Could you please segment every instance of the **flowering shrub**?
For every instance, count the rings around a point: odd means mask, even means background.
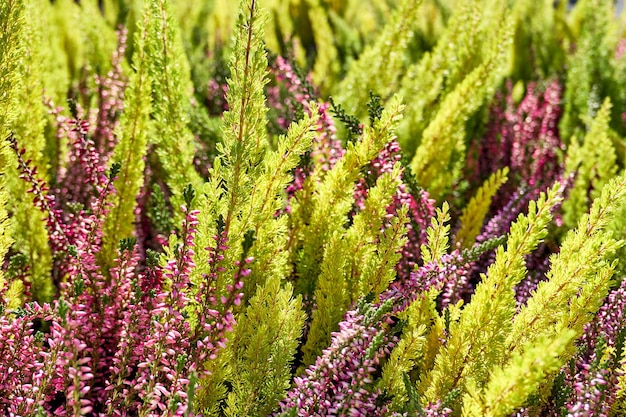
[[[5,0],[0,3],[0,338],[0,416],[618,416],[626,414],[626,177],[624,173],[626,101],[623,19],[609,0],[581,0],[569,11],[565,2],[527,0],[263,1]]]

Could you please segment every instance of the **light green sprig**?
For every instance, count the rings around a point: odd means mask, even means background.
[[[29,47],[24,48],[17,70],[20,78],[16,86],[16,97],[20,104],[10,127],[20,147],[25,149],[24,159],[31,160],[31,165],[36,167],[40,176],[46,179],[47,161],[44,155],[45,144],[44,129],[46,121],[46,113],[43,104],[42,59],[42,35],[38,19],[39,12],[31,2],[25,2],[24,19],[21,42]],[[8,162],[6,173],[6,182],[7,192],[13,197],[10,209],[13,228],[12,235],[15,240],[14,251],[24,253],[28,259],[29,277],[33,298],[40,302],[50,302],[55,290],[51,279],[52,257],[45,225],[45,216],[33,203],[33,195],[27,191],[31,186],[19,177],[18,165],[16,155],[12,152],[7,154]]]
[[[419,138],[441,108],[445,108],[443,101],[445,97],[457,87],[459,83],[479,65],[486,58],[482,53],[482,39],[479,32],[481,17],[481,8],[477,0],[462,2],[456,7],[451,8],[454,12],[448,23],[446,28],[438,39],[435,48],[430,52],[424,53],[420,60],[409,66],[401,82],[400,91],[401,96],[412,98],[411,104],[407,109],[405,118],[398,131],[402,147],[409,155],[413,154],[419,142],[414,139]],[[492,23],[490,31],[500,26],[500,21],[495,22],[487,21],[483,26]]]
[[[320,3],[320,0],[306,0],[308,7],[308,15],[311,22],[313,22],[312,29],[317,53],[311,76],[315,84],[320,90],[322,94],[328,93],[330,87],[333,86],[340,71],[338,55],[339,54],[333,36],[333,31],[330,25],[328,15]]]
[[[291,373],[291,366],[304,325],[305,316],[302,310],[301,299],[292,297],[292,288],[289,283],[282,288],[278,277],[271,277],[256,293],[244,313],[239,315],[234,340],[228,348],[233,352],[231,366],[235,377],[231,380],[232,390],[227,397],[225,415],[235,417],[243,416],[260,417],[269,415],[276,407],[290,385]]]
[[[547,226],[552,218],[550,211],[561,199],[557,185],[541,196],[538,201],[530,203],[527,215],[520,215],[511,228],[508,238],[506,251],[502,246],[497,248],[495,262],[488,268],[486,276],[482,276],[482,282],[478,285],[470,303],[465,307],[458,323],[450,324],[450,336],[446,347],[442,349],[436,359],[429,388],[425,394],[429,401],[445,397],[453,388],[459,388],[463,391],[470,380],[480,388],[487,382],[489,370],[501,361],[504,354],[505,340],[511,330],[511,322],[516,310],[514,288],[526,275],[524,256],[532,252],[547,234]]]
[[[466,250],[472,247],[476,238],[479,233],[489,209],[492,198],[503,184],[507,181],[508,166],[491,175],[483,184],[472,198],[466,208],[464,208],[460,219],[461,226],[455,236],[455,244]]]
[[[276,216],[277,212],[286,206],[286,196],[283,191],[289,182],[293,180],[292,171],[299,164],[300,158],[310,147],[316,131],[318,116],[318,110],[316,104],[311,104],[309,111],[311,116],[306,115],[301,121],[292,124],[289,129],[287,135],[279,138],[277,150],[267,152],[263,160],[262,172],[257,179],[251,192],[249,210],[242,213],[242,219],[248,224],[250,229],[255,231],[256,242],[251,251],[251,255],[256,259],[251,267],[252,271],[247,281],[252,288],[263,284],[273,273],[282,280],[290,274],[288,246],[288,219],[286,215]]]
[[[403,374],[408,374],[415,366],[418,358],[422,356],[426,342],[425,334],[427,330],[427,326],[415,322],[414,316],[409,315],[407,327],[404,327],[402,335],[399,341],[392,351],[388,360],[383,367],[382,378],[380,383],[382,388],[389,394],[393,396],[392,403],[390,407],[391,410],[396,410],[408,400],[406,393],[406,388],[403,382]]]
[[[572,330],[565,330],[553,338],[541,338],[522,353],[517,352],[504,366],[497,366],[491,372],[490,379],[484,390],[480,390],[474,383],[468,385],[468,392],[463,396],[462,417],[503,417],[508,416],[523,405],[529,396],[537,391],[540,386],[545,383],[547,377],[559,370],[562,365],[561,357],[574,338],[575,334]]]
[[[400,183],[401,165],[397,163],[391,172],[381,175],[374,186],[369,191],[364,203],[364,209],[354,216],[352,225],[346,230],[341,229],[334,232],[325,248],[315,293],[317,307],[314,311],[307,340],[302,349],[304,356],[303,362],[307,365],[311,364],[331,340],[331,332],[336,331],[339,323],[350,305],[367,294],[379,295],[395,277],[395,266],[400,258],[399,251],[406,242],[407,207],[402,207],[389,225],[382,227],[387,214],[386,209],[391,203]]]
[[[158,23],[149,21],[149,14],[145,13],[143,24],[139,26],[135,36],[134,59],[134,68],[129,77],[129,82],[124,94],[124,111],[121,116],[118,130],[116,134],[119,140],[114,151],[112,163],[120,163],[120,171],[115,182],[116,192],[112,195],[111,208],[105,219],[104,230],[103,247],[99,255],[101,264],[108,270],[112,265],[117,252],[117,243],[123,238],[133,235],[135,228],[135,216],[136,198],[144,182],[144,170],[145,166],[144,157],[146,153],[150,124],[149,117],[151,109],[151,79],[148,73],[146,50],[146,39],[148,35],[148,25]]]
[[[422,259],[425,264],[436,261],[446,253],[449,247],[449,243],[450,225],[448,224],[450,220],[449,209],[449,204],[444,201],[441,208],[437,208],[435,215],[431,220],[431,224],[427,231],[427,244],[421,246],[421,253]]]
[[[17,97],[17,87],[19,84],[19,68],[22,57],[23,49],[23,36],[24,4],[22,0],[8,0],[0,3],[0,22],[2,22],[2,31],[0,31],[0,90],[3,94],[0,94],[0,137],[3,141],[8,135],[10,131],[10,126],[16,114],[16,110],[15,101]]]
[[[604,230],[624,201],[626,194],[626,179],[623,175],[613,179],[603,187],[601,194],[593,203],[589,213],[582,216],[578,223],[577,229],[568,232],[561,246],[560,252],[551,258],[551,267],[547,275],[547,280],[540,283],[534,294],[516,316],[510,333],[506,340],[507,351],[512,352],[522,350],[543,335],[554,335],[564,328],[570,328],[576,331],[576,337],[580,336],[583,324],[587,322],[599,307],[609,288],[609,280],[613,267],[612,263],[607,261],[620,245]]]
[[[564,66],[566,56],[562,40],[567,37],[567,31],[565,25],[565,9],[560,3],[557,8],[552,0],[516,0],[510,12],[514,18],[516,27],[513,44],[509,61],[510,67],[507,73],[515,80],[531,81],[537,79],[548,79],[561,71]]]
[[[411,167],[417,179],[420,184],[428,184],[428,189],[431,197],[437,200],[442,199],[459,179],[465,158],[466,146],[466,124],[469,119],[491,95],[498,84],[505,68],[503,63],[506,49],[512,38],[512,23],[511,19],[506,19],[491,46],[491,53],[485,60],[460,82],[456,88],[444,98],[440,108],[423,132],[421,141],[411,162]]]
[[[268,142],[268,138],[265,126],[265,115],[267,111],[263,89],[267,81],[267,59],[263,41],[265,14],[259,9],[256,0],[242,3],[236,33],[235,44],[230,63],[232,77],[228,80],[229,88],[227,98],[229,110],[223,114],[223,143],[218,144],[217,149],[219,153],[211,173],[212,181],[222,182],[224,200],[216,211],[224,215],[225,223],[224,229],[227,234],[232,248],[237,247],[249,225],[249,220],[245,217],[250,213],[244,209],[250,207],[252,191],[255,187],[255,179],[261,175],[263,167],[262,162]]]
[[[98,8],[98,1],[94,0],[81,1],[78,20],[81,24],[82,33],[85,47],[84,54],[85,59],[83,73],[105,76],[111,70],[112,66],[111,58],[117,46],[117,37],[113,28],[108,24]],[[97,92],[95,79],[92,75],[83,81],[88,83],[91,91]],[[97,97],[93,96],[94,102]]]
[[[568,158],[566,162],[566,173],[571,174],[576,173],[576,178],[573,186],[569,192],[567,200],[563,203],[563,221],[569,227],[574,227],[583,213],[587,212],[591,200],[599,196],[600,190],[610,179],[614,177],[618,170],[616,152],[612,142],[613,133],[609,125],[611,118],[611,99],[607,97],[592,122],[581,146],[574,142],[571,143],[568,152]]]
[[[393,137],[394,128],[401,117],[402,106],[398,98],[393,98],[373,127],[366,127],[362,139],[356,143],[349,143],[345,154],[325,176],[321,183],[316,184],[315,190],[310,199],[304,200],[307,204],[303,206],[299,200],[304,193],[296,194],[296,198],[292,201],[292,218],[301,225],[297,237],[302,246],[293,245],[292,249],[298,251],[294,256],[298,261],[296,268],[298,279],[296,293],[313,293],[319,273],[323,252],[323,247],[333,233],[342,230],[347,220],[347,215],[354,201],[353,191],[355,181],[362,175],[360,170],[374,158]]]
[[[368,114],[366,105],[370,91],[374,92],[385,100],[398,90],[398,84],[405,66],[405,53],[413,34],[412,30],[419,13],[421,0],[401,0],[380,34],[377,37],[375,42],[366,47],[359,57],[357,61],[353,62],[344,79],[337,87],[337,102],[341,104],[349,114],[353,114],[360,118],[364,117]]]
[[[575,19],[574,26],[579,25],[579,34],[576,43],[576,52],[568,56],[566,86],[563,99],[563,115],[559,123],[559,130],[561,137],[568,141],[574,136],[582,137],[585,125],[593,118],[600,107],[604,97],[610,96],[614,104],[621,105],[623,98],[618,96],[624,92],[621,81],[614,80],[615,74],[615,62],[612,56],[615,52],[618,38],[610,32],[614,29],[613,2],[608,0],[586,0],[578,2],[575,9],[570,15]],[[620,117],[618,112],[614,117]]]
[[[6,178],[6,170],[10,165],[8,142],[4,139],[8,137],[13,122],[16,116],[16,100],[18,95],[19,79],[19,68],[23,45],[23,36],[24,4],[22,0],[9,0],[0,3],[0,20],[2,27],[0,34],[0,93],[0,143],[0,261],[4,261],[6,255],[13,242],[11,234],[12,226],[8,214],[6,205],[8,201]],[[0,285],[3,289],[7,285],[3,272],[0,270]],[[8,305],[19,304],[21,300],[9,299],[5,299]]]
[[[179,208],[183,203],[183,190],[189,183],[197,190],[203,181],[193,167],[194,147],[194,138],[188,127],[190,100],[192,92],[188,63],[183,51],[182,42],[174,21],[173,12],[169,0],[151,0],[146,9],[151,23],[145,29],[147,33],[145,42],[147,67],[151,80],[153,103],[152,107],[153,125],[152,133],[148,142],[155,145],[159,163],[171,194],[171,203],[176,214],[175,224],[179,224],[182,220]]]
[[[330,238],[324,250],[324,259],[321,266],[315,293],[316,307],[312,313],[311,323],[306,342],[302,347],[303,357],[303,364],[308,365],[312,364],[323,349],[329,345],[332,332],[337,330],[338,324],[342,320],[350,303],[350,294],[348,290],[348,266],[350,249],[341,232],[337,231]]]

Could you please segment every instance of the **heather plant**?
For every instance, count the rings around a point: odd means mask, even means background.
[[[625,325],[626,197],[622,21],[609,0],[583,0],[569,11],[564,2],[517,0],[401,0],[83,1],[7,0],[0,3],[0,264],[0,416],[620,416],[626,411]]]

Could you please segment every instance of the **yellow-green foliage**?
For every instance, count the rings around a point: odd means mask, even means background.
[[[190,96],[192,92],[188,64],[182,48],[180,36],[174,23],[172,11],[169,0],[152,0],[146,10],[152,23],[147,27],[146,47],[147,68],[151,79],[153,100],[152,113],[154,123],[149,142],[155,145],[158,161],[171,194],[171,203],[177,216],[180,217],[178,208],[183,202],[182,192],[185,186],[190,183],[197,189],[202,180],[193,167],[194,145],[193,136],[188,127],[189,119]]]
[[[204,224],[206,228],[201,233],[200,239],[211,239],[218,216],[222,216],[224,223],[223,229],[228,238],[229,250],[225,253],[227,271],[218,278],[218,288],[223,288],[230,280],[235,267],[234,262],[240,260],[243,235],[250,230],[261,236],[262,241],[270,240],[282,233],[282,218],[278,223],[270,221],[263,225],[263,220],[270,220],[278,208],[275,200],[280,186],[288,181],[287,171],[293,168],[294,160],[309,146],[311,138],[309,132],[314,122],[309,118],[293,128],[279,153],[266,154],[268,143],[265,121],[266,108],[263,88],[267,81],[267,60],[263,39],[265,15],[253,1],[241,9],[230,67],[229,91],[227,97],[229,108],[223,119],[223,142],[217,145],[218,153],[211,174],[211,179],[205,190],[213,198],[205,204],[210,206],[207,215],[213,213],[214,217]],[[256,289],[254,285],[247,292],[249,298]],[[282,259],[278,259],[278,264],[283,264]],[[264,163],[264,155],[268,158]],[[260,231],[261,226],[267,228]]]
[[[340,69],[338,57],[338,52],[334,42],[332,29],[328,20],[328,16],[325,12],[319,0],[307,0],[309,20],[313,22],[312,28],[316,49],[316,57],[311,76],[314,82],[319,88],[322,94],[327,93],[329,89],[334,83]]]
[[[460,82],[487,58],[492,53],[484,53],[489,49],[488,42],[484,42],[484,34],[478,29],[490,25],[489,39],[494,39],[493,30],[501,26],[503,18],[493,21],[486,19],[481,26],[482,8],[477,0],[461,2],[457,7],[451,8],[454,12],[446,29],[442,34],[433,50],[424,54],[420,60],[408,67],[401,83],[400,94],[411,99],[411,105],[407,107],[406,117],[399,129],[399,137],[403,148],[410,156],[414,151],[422,134],[440,108],[445,109],[449,103],[443,104],[446,96],[455,89]],[[483,102],[482,93],[477,93],[476,101]],[[503,12],[503,4],[495,9]]]
[[[564,21],[565,7],[555,7],[553,0],[516,0],[513,5],[511,13],[515,21],[515,34],[510,59],[510,67],[508,72],[514,80],[522,80],[547,79],[553,76],[555,71],[563,67],[565,56],[565,52],[560,40],[566,37],[566,29]]]
[[[395,277],[395,266],[400,257],[399,251],[406,242],[407,209],[402,207],[389,225],[383,228],[387,206],[390,205],[400,183],[401,165],[396,164],[392,172],[381,175],[377,180],[376,185],[369,190],[363,210],[354,216],[352,224],[344,233],[342,229],[334,231],[325,247],[316,289],[314,293],[317,305],[314,311],[307,340],[302,349],[304,356],[303,363],[310,365],[330,342],[332,332],[338,330],[338,325],[351,303],[368,294],[379,295]]]
[[[426,339],[424,335],[426,332],[426,326],[422,324],[416,323],[414,315],[408,315],[408,323],[406,327],[403,331],[402,336],[390,355],[389,359],[383,368],[381,387],[388,393],[393,396],[393,401],[390,409],[396,409],[407,401],[406,390],[403,380],[403,374],[407,374],[413,369],[418,358],[422,356]]]
[[[359,297],[372,293],[377,295],[383,292],[396,277],[395,267],[401,257],[400,251],[407,241],[406,236],[408,220],[407,207],[402,207],[397,211],[387,227],[379,234],[374,253],[369,257],[364,259],[364,263],[361,268],[360,278],[358,284],[359,291],[357,293]],[[381,204],[380,207],[386,207]]]
[[[252,197],[256,184],[254,178],[258,177],[266,166],[261,163],[268,144],[265,120],[266,109],[263,88],[267,82],[267,59],[263,42],[265,16],[254,1],[249,4],[242,4],[236,29],[235,41],[230,61],[231,76],[228,82],[229,88],[227,97],[229,110],[225,112],[222,123],[223,141],[217,144],[218,154],[211,169],[209,181],[199,188],[198,208],[202,211],[197,240],[199,247],[215,247],[216,221],[221,218],[224,222],[223,232],[227,235],[229,249],[225,255],[229,262],[224,262],[225,272],[218,276],[217,289],[223,289],[230,283],[234,269],[233,261],[240,261],[241,244],[245,232],[251,228],[250,213],[259,214],[252,210]],[[208,273],[208,253],[199,250],[195,257],[196,264],[200,266],[192,273],[191,280],[198,287],[201,282],[203,273]],[[275,207],[275,190],[261,189],[257,193],[265,193],[266,210]],[[217,3],[215,17],[227,12],[230,6]],[[284,181],[283,171],[276,173],[275,181]],[[290,148],[282,163],[290,161],[289,154],[294,151]],[[246,292],[249,296],[253,294],[253,289]],[[303,139],[299,136],[295,141]],[[262,215],[268,215],[265,210]]]
[[[349,113],[362,117],[367,114],[368,95],[371,91],[380,96],[385,100],[398,90],[398,84],[405,65],[405,52],[412,35],[412,28],[420,10],[419,4],[422,0],[401,0],[395,9],[392,16],[386,24],[381,34],[377,37],[375,42],[366,47],[357,60],[351,66],[342,82],[337,87],[337,100]]]
[[[215,242],[211,239],[217,230],[214,222],[221,216],[223,220],[222,230],[228,237],[229,248],[224,255],[226,270],[220,273],[216,284],[219,292],[231,283],[234,263],[241,258],[243,235],[252,230],[255,239],[249,253],[254,259],[246,283],[244,305],[237,317],[238,325],[233,336],[233,343],[229,348],[231,360],[221,372],[208,378],[209,390],[202,391],[203,407],[212,409],[227,393],[223,386],[227,379],[232,387],[226,401],[226,414],[236,416],[247,414],[266,415],[273,409],[289,385],[291,365],[304,322],[304,315],[299,298],[294,300],[291,284],[282,285],[289,272],[287,220],[285,215],[275,216],[278,210],[284,208],[285,200],[282,190],[292,179],[291,172],[299,162],[300,156],[309,149],[317,124],[318,111],[316,105],[310,104],[310,115],[290,126],[287,134],[279,139],[277,150],[269,150],[265,124],[265,112],[263,87],[266,82],[267,61],[262,41],[265,18],[254,0],[243,4],[231,64],[231,77],[228,96],[229,110],[224,117],[224,141],[218,148],[220,152],[211,171],[211,181],[201,189],[200,208],[205,210],[199,227],[198,244],[215,247]],[[206,269],[199,267],[191,280],[198,286]],[[196,254],[197,261],[206,260],[206,254]],[[207,363],[208,370],[216,363]]]
[[[399,257],[396,253],[406,241],[402,237],[405,233],[404,225],[407,221],[406,210],[401,210],[386,231],[381,231],[387,213],[386,208],[390,205],[400,183],[401,167],[397,162],[392,171],[381,175],[377,180],[375,186],[369,189],[367,197],[364,202],[364,208],[352,218],[353,223],[346,233],[346,238],[349,247],[352,252],[349,268],[349,290],[351,294],[351,301],[356,301],[359,297],[370,293],[378,294],[384,290],[393,279],[395,274],[390,275]],[[383,260],[387,256],[392,256],[396,260],[389,265]]]
[[[473,246],[476,237],[479,233],[489,209],[492,199],[500,187],[507,181],[508,167],[497,171],[488,178],[468,204],[463,210],[460,220],[461,226],[455,236],[455,243],[462,248],[469,248]]]
[[[527,215],[520,215],[512,226],[508,237],[506,250],[502,247],[497,248],[495,262],[488,268],[487,273],[477,287],[471,301],[463,310],[459,321],[450,324],[450,336],[446,346],[441,350],[436,359],[434,369],[423,379],[430,383],[425,393],[427,400],[432,401],[445,397],[452,389],[459,388],[463,391],[470,382],[481,388],[488,380],[488,371],[499,362],[504,354],[505,340],[511,328],[511,321],[515,313],[516,303],[513,289],[526,275],[524,256],[532,252],[547,234],[547,226],[551,219],[550,211],[560,200],[557,185],[535,203],[531,201]]]
[[[575,182],[569,193],[568,198],[563,205],[563,219],[565,224],[570,227],[574,227],[581,215],[587,211],[591,201],[598,196],[602,188],[617,172],[616,153],[612,143],[613,134],[609,126],[611,118],[611,100],[607,97],[591,124],[588,131],[583,140],[581,147],[574,140],[570,145],[566,162],[566,172],[576,175]]]
[[[16,101],[19,83],[19,72],[18,72],[23,45],[23,35],[24,5],[21,0],[12,0],[0,2],[0,22],[2,22],[2,29],[0,33],[0,91],[4,92],[0,96],[0,260],[3,260],[13,241],[11,237],[11,227],[6,208],[8,198],[6,184],[6,170],[9,166],[9,153],[8,144],[5,139],[8,135],[13,121],[16,115]],[[3,288],[6,284],[4,274],[0,271],[0,284]],[[8,300],[5,295],[5,300],[10,304],[16,301]]]
[[[431,196],[436,199],[443,198],[455,182],[459,180],[465,158],[466,122],[480,107],[487,98],[491,96],[494,88],[499,82],[504,66],[503,52],[510,39],[511,22],[507,20],[500,29],[500,33],[493,42],[490,56],[467,76],[450,94],[446,95],[439,110],[423,132],[420,144],[416,151],[410,166],[420,184],[428,184],[428,189]]]
[[[569,330],[565,330],[553,338],[541,338],[523,352],[516,352],[506,365],[494,367],[491,372],[490,379],[484,390],[480,389],[472,383],[462,401],[463,405],[462,412],[463,417],[504,417],[510,415],[521,407],[530,395],[535,393],[541,385],[545,383],[546,378],[560,369],[562,365],[561,357],[574,338],[576,332]]]
[[[0,96],[0,138],[4,141],[10,130],[10,125],[15,116],[16,110],[15,102],[17,94],[17,86],[19,82],[18,70],[23,50],[22,37],[24,16],[23,15],[24,5],[22,0],[10,0],[0,3],[0,20],[3,26],[0,32],[0,91],[4,92]]]
[[[98,1],[94,0],[80,1],[80,7],[77,11],[76,23],[80,23],[80,32],[71,36],[80,36],[84,50],[83,54],[84,62],[82,62],[80,70],[81,82],[84,86],[82,91],[88,91],[92,94],[82,98],[86,101],[82,104],[87,108],[91,108],[98,105],[97,100],[98,90],[96,82],[96,76],[104,76],[112,69],[112,57],[117,45],[117,37],[113,28],[106,21],[104,17],[100,12],[98,6]]]
[[[574,329],[578,338],[582,333],[583,325],[592,318],[608,292],[613,265],[610,261],[612,255],[620,245],[611,237],[611,233],[604,230],[624,201],[626,193],[626,180],[623,175],[612,180],[603,188],[600,196],[593,203],[589,213],[582,216],[576,229],[568,232],[561,246],[560,252],[551,258],[551,267],[547,275],[547,281],[541,282],[534,294],[516,316],[511,331],[506,340],[507,351],[513,353],[521,351],[544,335],[553,336],[566,328]],[[571,345],[568,350],[568,354],[574,354],[574,349]]]
[[[436,214],[431,220],[431,225],[427,231],[427,244],[422,246],[421,251],[422,258],[424,263],[436,262],[442,256],[446,253],[449,247],[449,241],[450,225],[446,223],[450,222],[449,208],[449,204],[444,202],[441,208],[436,210]]]
[[[311,109],[312,117],[306,116],[299,122],[291,125],[286,136],[279,138],[278,150],[267,152],[263,161],[263,170],[253,188],[248,213],[243,212],[243,216],[249,223],[249,228],[255,232],[256,241],[251,251],[251,255],[255,258],[251,273],[247,281],[253,290],[258,285],[263,285],[265,281],[274,275],[281,279],[286,278],[290,273],[288,245],[288,219],[286,215],[275,217],[278,210],[283,209],[286,203],[283,190],[293,178],[290,172],[296,167],[302,154],[310,148],[312,139],[314,135],[317,121],[317,107],[313,105]]]
[[[267,135],[265,129],[265,100],[263,89],[266,82],[267,60],[262,39],[263,35],[264,18],[255,0],[242,2],[236,29],[235,43],[230,64],[231,72],[228,95],[229,111],[223,115],[223,142],[218,145],[219,154],[214,161],[210,181],[200,188],[199,207],[203,214],[198,227],[197,245],[207,248],[217,246],[213,238],[217,233],[216,221],[221,217],[223,224],[220,231],[227,236],[229,249],[224,254],[227,261],[223,263],[225,271],[217,275],[215,285],[219,293],[225,291],[226,285],[231,284],[236,261],[240,261],[244,234],[248,230],[252,191],[255,185],[254,179],[262,173],[261,160],[267,144]],[[202,385],[208,387],[200,392],[201,408],[214,409],[224,398],[227,393],[224,384],[235,368],[243,367],[243,359],[236,358],[247,346],[243,344],[230,356],[231,360],[219,367],[221,371],[204,379]],[[207,253],[199,250],[194,259],[199,266],[189,278],[198,289],[208,271]],[[255,308],[261,308],[268,303],[274,305],[284,290],[260,287]],[[249,329],[238,338],[263,338],[263,334],[253,334],[254,328],[247,318],[261,313],[252,309],[249,317],[242,312],[238,317],[243,319],[242,329]],[[250,394],[250,382],[255,381],[258,376],[253,370],[236,392],[243,395]],[[280,278],[274,274],[267,283],[280,287]],[[257,293],[257,288],[247,288],[245,292],[250,295]],[[217,366],[214,360],[205,365],[210,370]],[[236,406],[231,398],[231,409]],[[288,317],[289,311],[283,313]]]
[[[227,398],[226,415],[234,417],[243,416],[267,416],[274,410],[288,388],[291,377],[291,366],[302,331],[305,318],[300,298],[292,298],[292,286],[288,284],[281,288],[280,281],[277,277],[271,277],[255,294],[245,312],[239,315],[234,339],[229,348],[233,353],[233,360],[231,366],[233,370],[232,389]]]
[[[151,79],[148,74],[146,51],[145,43],[148,32],[147,25],[159,23],[148,20],[150,14],[146,13],[143,24],[136,33],[134,53],[134,69],[129,77],[129,82],[124,94],[124,111],[121,115],[119,129],[116,133],[118,140],[111,163],[119,163],[121,167],[115,184],[116,193],[112,195],[112,204],[109,214],[105,217],[103,246],[100,256],[101,264],[110,267],[117,253],[117,243],[122,239],[133,235],[135,218],[136,196],[143,185],[144,159],[148,139],[149,123],[149,116],[151,108]]]
[[[29,22],[40,35],[39,39],[40,45],[38,53],[41,60],[38,64],[42,67],[40,74],[43,85],[43,97],[53,105],[65,108],[71,82],[64,30],[62,19],[57,19],[58,9],[62,7],[61,3],[44,0],[29,0],[31,7],[35,12]],[[67,150],[67,138],[57,139],[54,116],[46,115],[47,121],[44,132],[46,140],[44,152],[48,166],[38,168],[43,177],[54,178],[59,169],[59,165],[64,163]],[[68,115],[69,111],[65,109],[61,114]]]
[[[44,128],[46,121],[46,114],[43,104],[42,59],[41,28],[38,24],[38,12],[32,3],[27,2],[24,12],[25,19],[23,27],[23,45],[28,45],[19,61],[20,65],[17,69],[20,79],[17,85],[17,99],[20,103],[19,110],[11,125],[11,129],[20,146],[25,149],[24,158],[31,160],[32,165],[37,167],[39,173],[45,177],[47,161],[43,153],[45,147]],[[10,211],[13,219],[15,246],[16,251],[23,252],[28,258],[29,272],[33,296],[38,302],[51,301],[54,291],[51,279],[52,262],[50,249],[48,245],[48,236],[45,226],[44,214],[33,205],[33,195],[27,191],[31,186],[19,178],[16,156],[11,152],[8,156],[8,166],[14,168],[5,170],[7,191],[12,197],[13,204]]]
[[[4,170],[0,168],[0,260],[4,259],[13,242],[11,234],[12,224],[11,220],[8,218],[7,205],[8,200],[6,184],[4,180]],[[0,269],[0,290],[6,291],[0,299],[0,308],[5,308],[11,310],[19,307],[22,303],[22,296],[24,287],[22,282],[18,280],[7,282],[3,271]],[[0,167],[8,167],[7,160],[8,151],[6,141],[0,142]]]
[[[296,289],[298,293],[313,293],[319,272],[324,246],[333,233],[342,229],[347,220],[347,215],[352,206],[354,199],[353,193],[354,183],[361,175],[360,170],[374,158],[393,137],[394,129],[400,117],[402,106],[398,98],[393,98],[383,112],[381,118],[377,120],[372,127],[366,127],[362,139],[355,143],[349,143],[345,154],[325,176],[319,184],[314,184],[317,178],[309,177],[305,189],[297,193],[292,202],[292,219],[296,235],[299,245],[293,245],[294,255],[298,261],[296,270],[298,281]],[[306,191],[311,189],[311,183],[316,185],[312,196],[307,196]]]
[[[310,365],[324,348],[329,344],[331,332],[336,331],[339,323],[343,318],[350,302],[350,295],[348,291],[348,252],[347,242],[340,231],[336,231],[330,238],[324,250],[324,259],[321,265],[317,286],[315,292],[316,308],[312,313],[311,325],[306,342],[302,349],[303,353],[303,364]]]
[[[60,62],[68,77],[68,86],[77,81],[80,77],[80,72],[85,58],[84,54],[85,48],[83,35],[81,32],[82,27],[80,23],[80,6],[71,0],[60,0],[54,2],[53,9],[53,24],[58,29],[57,34],[60,38],[60,43],[56,45],[55,52],[61,50],[64,52],[62,56],[65,62]],[[56,103],[63,106],[66,103]]]
[[[613,57],[617,43],[617,39],[612,32],[614,28],[614,13],[613,2],[609,0],[580,0],[571,15],[573,31],[578,31],[579,35],[575,41],[576,53],[569,55],[564,99],[564,112],[559,125],[561,137],[568,141],[574,135],[581,137],[585,126],[593,118],[600,107],[604,97],[610,96],[615,105],[624,103],[620,96],[623,90],[621,81],[614,80],[615,74],[615,61]],[[613,117],[619,117],[619,111]]]
[[[10,223],[6,209],[7,198],[5,184],[0,176],[0,259],[4,259],[12,243],[10,232]],[[0,145],[0,162],[6,163],[6,145]],[[3,271],[0,270],[0,289],[3,289],[7,283],[6,282]]]

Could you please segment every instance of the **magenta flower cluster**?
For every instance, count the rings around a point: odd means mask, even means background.
[[[91,198],[86,194],[72,194],[73,198],[88,198],[89,208],[70,213],[61,210],[55,195],[37,175],[37,170],[24,160],[15,140],[12,145],[18,159],[23,178],[30,183],[36,204],[47,216],[47,225],[60,276],[58,297],[51,305],[30,303],[16,311],[4,310],[0,316],[3,333],[0,352],[5,359],[0,367],[0,397],[1,413],[8,416],[43,415],[187,415],[193,411],[188,408],[187,396],[197,380],[206,374],[202,364],[215,356],[227,344],[227,336],[235,324],[233,308],[241,302],[243,279],[251,271],[246,267],[253,260],[249,257],[240,265],[225,295],[216,294],[213,274],[206,276],[200,288],[194,291],[189,280],[190,273],[196,267],[193,260],[198,211],[181,206],[185,217],[172,258],[163,263],[157,261],[141,270],[135,239],[123,239],[115,265],[108,273],[99,267],[97,257],[101,249],[103,223],[108,209],[107,198],[114,190],[113,184],[118,168],[114,165],[107,174],[95,158],[99,154],[85,135],[89,128],[87,121],[74,121],[75,142],[73,147],[86,189],[94,190]],[[216,236],[217,246],[210,249],[209,262],[212,270],[217,271],[228,236]],[[186,317],[191,306],[202,306],[194,309],[198,321],[193,329]]]

